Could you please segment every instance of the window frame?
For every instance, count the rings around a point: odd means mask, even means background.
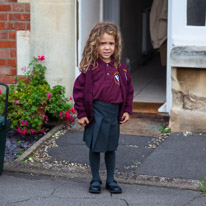
[[[206,26],[195,26],[187,25],[187,0],[180,0],[182,1],[177,0],[173,0],[172,3],[172,26],[171,24],[172,30],[172,41],[174,46],[181,45],[187,46],[191,45],[202,46],[206,46],[206,42],[205,38],[206,34]]]

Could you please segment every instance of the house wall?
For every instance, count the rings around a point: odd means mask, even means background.
[[[196,132],[206,132],[205,128],[206,120],[205,100],[206,96],[205,92],[206,62],[205,54],[206,50],[206,44],[205,37],[206,33],[205,26],[195,26],[187,25],[187,0],[169,0],[169,13],[168,36],[168,57],[167,80],[167,110],[170,111],[170,121],[169,125],[172,129],[173,132],[187,131]]]
[[[206,93],[205,89],[206,83],[205,84],[206,73],[206,69],[196,68],[178,68],[172,67],[172,84],[173,104],[171,110],[170,119],[170,123],[169,125],[173,132],[185,132],[183,131],[199,132],[206,133],[205,123],[206,125]]]
[[[206,125],[206,89],[205,91],[206,83],[205,81],[206,77],[206,56],[205,58],[206,47],[200,47],[188,46],[186,47],[174,47],[171,53],[171,62],[172,70],[171,68],[172,90],[172,94],[173,98],[172,103],[169,126],[171,127],[173,132],[187,131],[198,132],[206,132],[205,123]]]
[[[51,86],[58,84],[66,86],[67,91],[67,96],[70,96],[72,93],[72,89],[75,76],[75,35],[76,31],[75,30],[76,17],[75,8],[75,0],[30,0],[31,8],[31,27],[30,46],[31,56],[45,55],[47,68],[46,77],[48,81]]]
[[[45,55],[45,65],[47,66],[46,77],[51,86],[58,84],[66,86],[67,92],[67,96],[71,96],[75,75],[76,29],[76,9],[75,0],[6,0],[0,0],[1,3],[0,8],[0,81],[11,84],[15,83],[14,78],[18,75],[22,75],[21,67],[28,65],[29,62],[33,56]],[[30,19],[30,14],[31,16],[31,22]]]

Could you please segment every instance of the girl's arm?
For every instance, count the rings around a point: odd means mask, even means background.
[[[127,113],[132,114],[132,105],[133,101],[134,89],[132,83],[130,72],[129,72],[127,68],[127,79],[128,77],[127,82],[127,95],[125,108],[125,112],[129,112]]]
[[[87,116],[84,103],[84,95],[85,79],[85,74],[83,73],[81,73],[77,78],[75,81],[73,89],[73,93],[74,103],[75,101],[74,107],[77,111],[77,118],[80,119],[83,117],[87,117]]]
[[[126,68],[127,72],[126,71],[127,83],[127,88],[126,86],[127,92],[126,103],[125,105],[124,112],[121,118],[120,124],[125,123],[130,120],[130,114],[132,114],[132,110],[133,96],[134,90],[132,85],[131,76],[129,72],[127,67],[124,64],[124,68]]]

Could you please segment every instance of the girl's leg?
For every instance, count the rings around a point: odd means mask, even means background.
[[[92,152],[90,148],[89,155],[89,159],[92,175],[93,179],[91,180],[95,182],[100,182],[100,180],[101,182],[99,173],[100,163],[100,152]]]
[[[115,151],[109,151],[105,153],[105,161],[107,172],[106,189],[110,191],[110,193],[117,194],[117,193],[121,193],[122,191],[122,190],[115,180],[114,180],[115,164]]]
[[[115,151],[107,151],[105,154],[105,161],[107,172],[107,178],[106,182],[109,183],[114,181],[115,164],[115,159],[116,159],[115,155],[116,157]]]

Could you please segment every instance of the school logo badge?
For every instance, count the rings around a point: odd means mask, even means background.
[[[120,81],[119,72],[115,72],[114,75],[114,80],[116,84],[120,85]]]
[[[122,70],[125,72],[125,79],[128,80],[127,75],[127,70],[125,69]]]

